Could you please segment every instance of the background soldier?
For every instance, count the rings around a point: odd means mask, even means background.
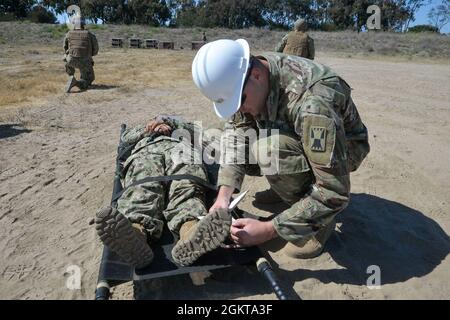
[[[315,55],[314,40],[306,33],[307,29],[307,25],[306,21],[302,19],[298,19],[294,24],[294,30],[291,32],[285,35],[281,41],[277,46],[275,50],[276,52],[280,52],[291,55],[295,55],[313,60]]]
[[[193,61],[192,72],[195,83],[204,95],[212,101],[216,114],[222,118],[231,118],[225,126],[227,139],[223,151],[226,156],[240,150],[252,150],[262,174],[266,176],[271,187],[261,198],[276,196],[290,207],[269,221],[261,221],[253,219],[238,219],[232,222],[231,237],[237,246],[249,246],[261,244],[278,236],[287,241],[284,251],[286,255],[296,258],[310,258],[319,255],[335,227],[334,217],[346,207],[350,199],[350,172],[357,169],[369,151],[368,134],[351,97],[351,90],[347,83],[328,67],[305,58],[277,53],[265,53],[257,57],[251,56],[247,40],[216,40],[202,47]],[[240,188],[250,162],[225,163],[221,165],[218,181],[220,188],[216,201],[211,209],[226,208],[233,193]],[[246,138],[256,131],[258,140],[249,145]],[[264,137],[259,134],[263,129],[279,131]],[[267,164],[267,158],[276,167]],[[236,159],[245,159],[238,155]]]
[[[97,40],[94,34],[85,29],[85,20],[81,17],[74,17],[74,30],[68,32],[64,41],[64,51],[66,55],[65,62],[66,60],[66,72],[70,77],[66,87],[66,92],[69,93],[72,87],[76,86],[85,91],[92,83],[95,79],[94,68],[93,70],[94,62],[92,57],[97,55],[99,49]],[[75,68],[80,69],[81,78],[78,82],[75,78]]]

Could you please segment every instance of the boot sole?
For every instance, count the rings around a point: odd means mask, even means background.
[[[144,267],[152,262],[154,256],[152,250],[138,230],[135,229],[126,217],[115,209],[108,207],[97,212],[95,221],[97,233],[104,245],[117,254],[128,263],[138,268]]]
[[[225,240],[230,233],[231,221],[231,215],[225,210],[220,210],[208,214],[195,225],[196,230],[192,232],[187,240],[180,240],[175,246],[172,251],[172,258],[179,266],[186,266],[190,265],[203,255],[219,247]]]

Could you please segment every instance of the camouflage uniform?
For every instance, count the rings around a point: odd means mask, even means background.
[[[253,153],[266,152],[265,156],[257,158],[259,170],[266,176],[273,190],[291,207],[274,218],[273,223],[278,234],[286,240],[295,243],[301,243],[332,221],[335,215],[348,205],[350,190],[350,172],[356,170],[369,151],[368,134],[350,95],[351,90],[348,84],[327,67],[307,59],[276,53],[266,53],[259,57],[267,60],[270,66],[270,90],[266,103],[268,114],[256,119],[238,112],[225,126],[226,137],[224,150],[225,155],[238,145],[251,149]],[[248,164],[221,164],[218,185],[230,186],[239,190],[245,174],[256,167]],[[250,128],[256,129],[261,134],[260,129],[279,129],[279,136],[271,135],[265,138],[260,138],[254,146],[248,146],[248,142],[238,139]],[[278,151],[278,156],[275,160],[277,172],[268,171],[266,158],[272,158]],[[278,147],[274,142],[277,137],[279,142]]]
[[[68,32],[64,40],[64,51],[66,55],[66,72],[69,76],[73,76],[77,67],[80,70],[81,78],[77,85],[79,85],[80,89],[87,89],[95,79],[94,68],[93,70],[94,62],[92,57],[98,54],[99,49],[97,40],[94,34],[93,34],[87,30],[80,29],[82,30],[73,30]]]
[[[315,56],[315,50],[314,41],[306,32],[306,22],[301,20],[296,21],[295,30],[285,35],[277,46],[275,50],[277,52],[283,53],[291,55],[295,55],[313,60]]]
[[[139,126],[128,130],[122,135],[122,141],[129,145],[135,145],[130,155],[124,164],[123,177],[123,184],[126,189],[118,201],[118,210],[132,222],[142,225],[150,238],[154,240],[160,238],[164,224],[164,220],[167,221],[168,227],[173,233],[178,233],[181,226],[186,221],[193,220],[207,212],[204,201],[205,193],[205,187],[196,182],[189,180],[185,180],[166,182],[148,182],[126,188],[134,182],[149,177],[155,177],[171,175],[189,174],[208,182],[207,173],[203,164],[183,163],[175,154],[174,149],[184,143],[184,147],[191,148],[193,141],[184,140],[180,141],[170,137],[161,135],[155,138],[144,132],[144,126]],[[170,125],[173,130],[184,129],[193,137],[194,125],[170,119]]]

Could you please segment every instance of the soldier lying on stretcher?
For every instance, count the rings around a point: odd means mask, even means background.
[[[200,181],[209,182],[205,164],[201,160],[199,165],[191,161],[181,161],[176,152],[181,146],[193,150],[195,144],[192,138],[184,138],[180,140],[170,135],[176,130],[184,130],[191,137],[199,137],[193,132],[200,129],[190,123],[186,123],[167,117],[159,117],[152,120],[145,126],[140,126],[126,130],[122,136],[122,141],[132,149],[131,154],[125,162],[122,174],[122,182],[124,190],[117,202],[117,208],[107,207],[98,211],[96,215],[96,230],[103,243],[127,262],[138,268],[144,267],[152,262],[153,256],[151,245],[161,237],[165,220],[170,231],[175,234],[179,235],[180,239],[172,250],[172,257],[177,264],[184,266],[192,264],[202,255],[219,247],[229,234],[231,222],[231,217],[226,209],[219,209],[209,214],[205,204],[205,186]],[[151,181],[141,182],[141,180],[150,177],[160,177],[174,175],[191,175],[197,179],[184,179],[165,182]],[[202,220],[197,218],[205,215]]]

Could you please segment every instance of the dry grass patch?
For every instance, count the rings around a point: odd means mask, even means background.
[[[191,80],[191,66],[193,55],[191,52],[158,50],[135,50],[120,49],[116,50],[109,50],[102,55],[97,60],[98,69],[97,73],[98,83],[109,85],[116,85],[126,89],[126,91],[131,91],[145,87],[152,88],[166,88],[174,87],[183,83],[189,83]]]
[[[195,52],[190,50],[190,41],[199,40],[203,29],[197,28],[188,29],[152,28],[141,26],[128,26],[107,25],[92,28],[100,43],[100,54],[95,59],[96,85],[107,86],[120,95],[130,96],[141,90],[150,89],[168,89],[183,85],[192,85],[190,68]],[[0,39],[6,43],[0,45],[0,108],[7,106],[22,106],[40,103],[51,97],[64,95],[64,87],[67,80],[62,59],[62,42],[65,29],[60,26],[44,26],[30,23],[2,22],[0,26]],[[356,58],[394,61],[403,61],[449,63],[450,51],[450,37],[430,34],[357,33],[348,32],[311,32],[316,44],[316,50],[319,62],[322,54],[347,58]],[[252,28],[241,30],[212,29],[206,30],[209,41],[221,38],[245,38],[249,40],[254,53],[266,50],[272,50],[285,32]],[[155,38],[161,40],[173,40],[177,49],[183,46],[186,50],[122,49],[111,49],[111,37],[124,37],[126,42],[132,34],[142,38]],[[112,96],[106,90],[95,94],[89,92],[85,94],[93,102],[110,100]]]
[[[8,58],[8,63],[0,65],[0,107],[29,102],[34,102],[38,99],[44,98],[56,94],[61,88],[61,83],[65,82],[65,77],[62,73],[64,70],[60,62],[51,55],[43,55],[36,59],[31,59],[25,58],[18,52],[17,56]]]
[[[170,88],[191,81],[191,72],[190,68],[194,53],[188,51],[108,49],[101,52],[99,56],[94,58],[96,78],[94,84],[101,86],[108,86],[112,89],[116,88],[122,93],[132,93],[143,88]],[[67,79],[62,58],[62,54],[53,48],[35,48],[31,51],[18,46],[15,53],[9,47],[5,56],[7,62],[0,65],[0,107],[15,105],[22,105],[26,103],[35,103],[52,96],[64,94],[64,89]],[[104,101],[107,96],[101,95],[99,100]],[[79,72],[77,71],[76,77],[79,78]],[[97,102],[94,97],[91,102]]]

